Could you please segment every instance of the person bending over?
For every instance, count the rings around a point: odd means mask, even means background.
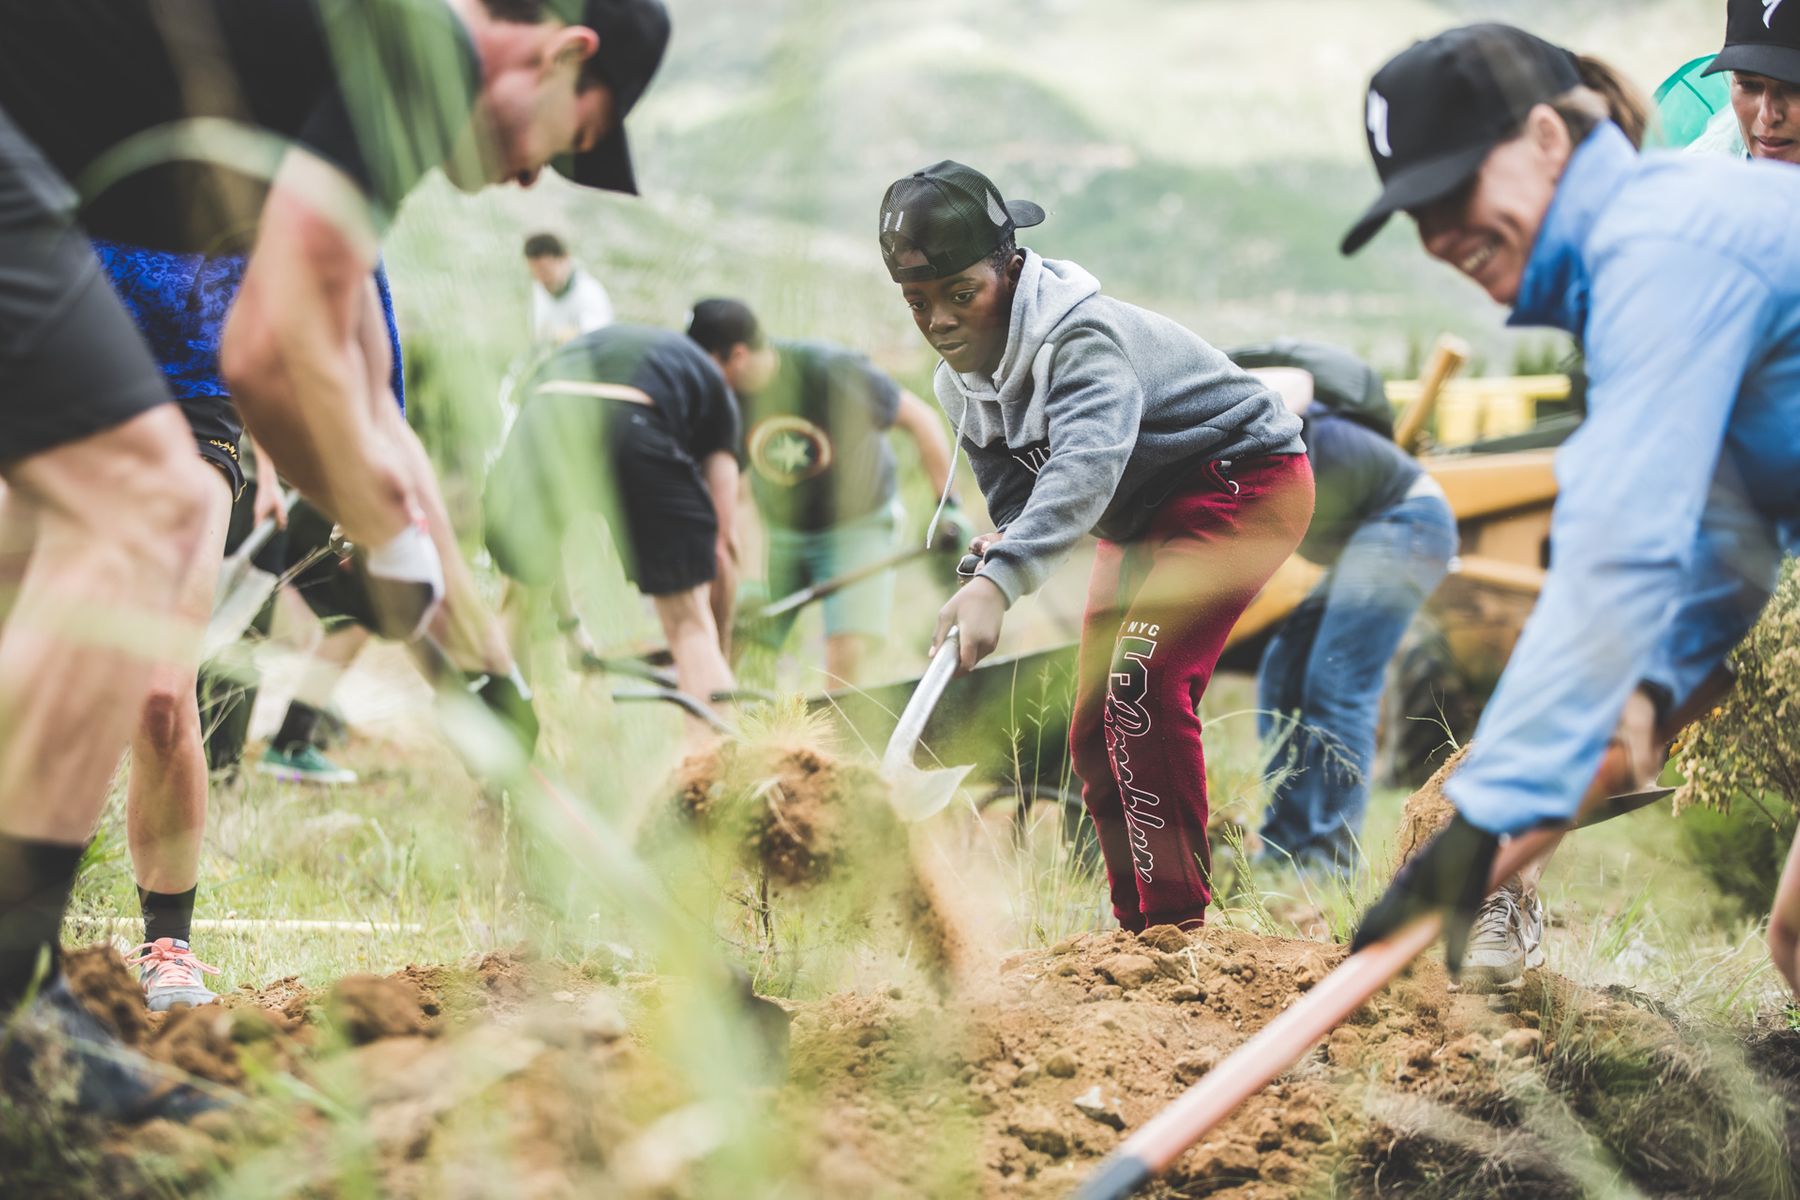
[[[484,500],[487,546],[498,568],[513,581],[534,588],[552,587],[561,579],[564,536],[578,515],[603,514],[629,580],[651,598],[671,650],[681,691],[704,702],[735,687],[728,659],[737,555],[734,514],[737,493],[739,420],[735,403],[716,364],[688,338],[669,331],[629,324],[616,324],[572,340],[543,364],[525,386],[521,411],[488,477]]]
[[[1459,269],[1512,312],[1511,324],[1561,327],[1582,341],[1590,383],[1586,423],[1559,449],[1550,571],[1461,768],[1444,786],[1457,815],[1400,873],[1357,931],[1359,947],[1430,908],[1446,911],[1450,965],[1460,961],[1501,837],[1571,822],[1596,780],[1631,697],[1647,690],[1665,732],[1712,678],[1772,592],[1782,553],[1800,544],[1800,259],[1800,175],[1697,155],[1640,157],[1574,54],[1510,26],[1484,23],[1449,31],[1400,53],[1374,76],[1367,101],[1369,145],[1384,191],[1343,243],[1353,253],[1397,210],[1411,214],[1427,253]]]
[[[1384,384],[1372,368],[1344,350],[1321,343],[1287,340],[1232,352],[1233,359],[1277,388],[1304,421],[1303,435],[1316,482],[1316,509],[1298,554],[1328,570],[1312,592],[1285,618],[1265,648],[1258,670],[1259,733],[1282,742],[1277,761],[1284,768],[1261,827],[1263,843],[1304,869],[1346,875],[1355,869],[1374,765],[1379,707],[1386,669],[1412,619],[1446,573],[1457,548],[1456,521],[1441,486],[1392,441],[1392,426],[1361,416],[1366,410],[1387,414]],[[1373,407],[1355,407],[1365,397],[1374,397]]]
[[[184,662],[199,631],[177,617],[181,582],[204,537],[208,483],[151,357],[103,280],[85,234],[158,250],[210,254],[251,250],[243,282],[220,339],[221,372],[253,433],[283,474],[330,511],[365,548],[386,631],[411,636],[433,619],[444,590],[444,563],[429,533],[428,463],[384,432],[385,386],[363,335],[379,232],[426,171],[442,164],[460,187],[533,180],[552,157],[573,152],[576,182],[630,188],[632,178],[619,120],[647,83],[667,36],[667,16],[654,0],[559,0],[556,6],[493,0],[325,5],[313,0],[201,0],[202,22],[143,0],[0,1],[0,276],[0,310],[10,341],[0,384],[0,456],[9,490],[0,543],[21,580],[0,635],[0,1009],[36,992],[1,1065],[6,1086],[32,1090],[29,1044],[63,1043],[81,1073],[80,1107],[113,1118],[191,1110],[196,1093],[164,1087],[79,1008],[57,970],[57,934],[85,841],[158,662]],[[615,47],[602,78],[598,31]],[[216,36],[194,62],[196,27]]]
[[[902,519],[894,456],[886,432],[898,428],[912,440],[934,493],[948,497],[938,539],[959,551],[973,532],[950,489],[950,447],[936,412],[857,353],[823,342],[767,339],[754,313],[741,301],[717,298],[699,301],[692,310],[687,333],[718,363],[741,408],[752,495],[767,534],[766,580],[769,596],[778,598],[879,561],[896,550]],[[832,686],[858,683],[868,649],[888,637],[895,575],[890,570],[829,595],[823,602],[826,672]],[[797,610],[780,617],[773,628],[758,633],[779,647],[799,615]]]
[[[1016,246],[1015,230],[1045,219],[1035,203],[1005,200],[986,175],[946,160],[893,183],[881,204],[879,241],[883,259],[921,333],[941,357],[934,388],[975,471],[997,529],[973,541],[980,572],[940,610],[933,649],[953,626],[960,631],[960,668],[968,671],[995,649],[1008,607],[1036,589],[1085,533],[1098,537],[1083,626],[1070,737],[1073,762],[1106,864],[1114,915],[1125,929],[1201,924],[1211,896],[1205,770],[1197,707],[1233,623],[1304,536],[1314,497],[1299,422],[1277,396],[1192,332],[1166,318],[1107,296],[1087,270]]]

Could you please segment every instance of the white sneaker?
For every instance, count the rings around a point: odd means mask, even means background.
[[[1543,966],[1542,935],[1545,909],[1535,892],[1522,900],[1519,894],[1504,888],[1489,897],[1478,912],[1464,957],[1461,979],[1453,983],[1451,989],[1485,993],[1517,990],[1522,984],[1524,971]]]
[[[203,983],[203,974],[219,974],[219,968],[199,961],[185,942],[166,938],[138,946],[133,957],[126,960],[126,965],[139,967],[140,984],[145,988],[147,1008],[151,1011],[167,1011],[179,1005],[198,1006],[216,1002],[217,996]]]

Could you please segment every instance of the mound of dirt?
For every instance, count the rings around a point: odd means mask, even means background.
[[[1410,795],[1403,808],[1399,827],[1396,834],[1395,869],[1409,859],[1449,823],[1456,811],[1444,792],[1444,784],[1460,766],[1467,752],[1467,747],[1463,747],[1441,766],[1424,785]]]
[[[343,980],[323,998],[297,993],[290,981],[141,1026],[144,1052],[215,1082],[243,1086],[249,1055],[306,1083],[300,1094],[355,1098],[354,1116],[298,1106],[221,1131],[160,1130],[159,1181],[108,1187],[120,1196],[167,1186],[171,1162],[204,1174],[251,1162],[302,1192],[333,1193],[353,1177],[389,1196],[476,1194],[499,1173],[510,1195],[684,1196],[717,1191],[708,1161],[728,1145],[733,1121],[748,1121],[762,1163],[794,1194],[1064,1196],[1127,1136],[1340,963],[1343,948],[1216,927],[1189,934],[1163,926],[1140,935],[1097,932],[1006,960],[988,986],[941,1003],[928,988],[876,990],[794,1005],[786,1083],[747,1089],[724,1116],[683,1083],[682,987],[645,975],[617,988],[513,955]],[[1628,993],[1594,994],[1540,971],[1508,1002],[1449,992],[1441,966],[1425,962],[1392,986],[1176,1163],[1154,1194],[1252,1199],[1329,1194],[1581,1196],[1603,1181],[1653,1194],[1776,1195],[1793,1186],[1786,1122],[1794,1121],[1793,1095],[1758,1089],[1737,1048],[1706,1041]],[[83,967],[83,995],[125,1009],[117,957]],[[294,1011],[339,1024],[355,1042],[290,1035]],[[345,1119],[366,1151],[344,1160]],[[122,1138],[120,1153],[142,1155],[143,1139]]]
[[[761,868],[776,883],[799,887],[827,878],[843,861],[867,859],[869,852],[904,835],[887,801],[887,783],[870,767],[837,758],[816,745],[799,742],[730,742],[684,761],[677,775],[677,807],[702,828],[726,834],[738,846],[747,863]]]
[[[149,1032],[150,1022],[143,991],[117,950],[110,946],[96,945],[65,952],[62,959],[63,971],[69,986],[90,1013],[117,1032],[127,1045],[138,1046]]]

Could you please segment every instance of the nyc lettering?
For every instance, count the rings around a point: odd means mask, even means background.
[[[1135,785],[1129,741],[1147,735],[1153,724],[1144,703],[1149,687],[1150,664],[1156,649],[1159,626],[1133,621],[1119,637],[1113,670],[1110,675],[1105,720],[1113,766],[1122,797],[1123,808],[1132,847],[1135,873],[1145,882],[1151,882],[1155,863],[1148,841],[1148,830],[1166,828],[1166,822],[1160,815],[1160,797]]]

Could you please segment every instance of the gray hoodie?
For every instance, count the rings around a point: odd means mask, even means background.
[[[1013,602],[1041,586],[1059,558],[1089,531],[1114,541],[1135,537],[1178,482],[1197,477],[1201,462],[1304,452],[1301,421],[1269,390],[1196,335],[1165,317],[1100,294],[1099,281],[1075,263],[1044,259],[1029,249],[1013,302],[1007,346],[995,377],[959,374],[940,361],[934,381],[937,398],[954,425],[997,526],[1006,538],[988,551],[981,572]]]

